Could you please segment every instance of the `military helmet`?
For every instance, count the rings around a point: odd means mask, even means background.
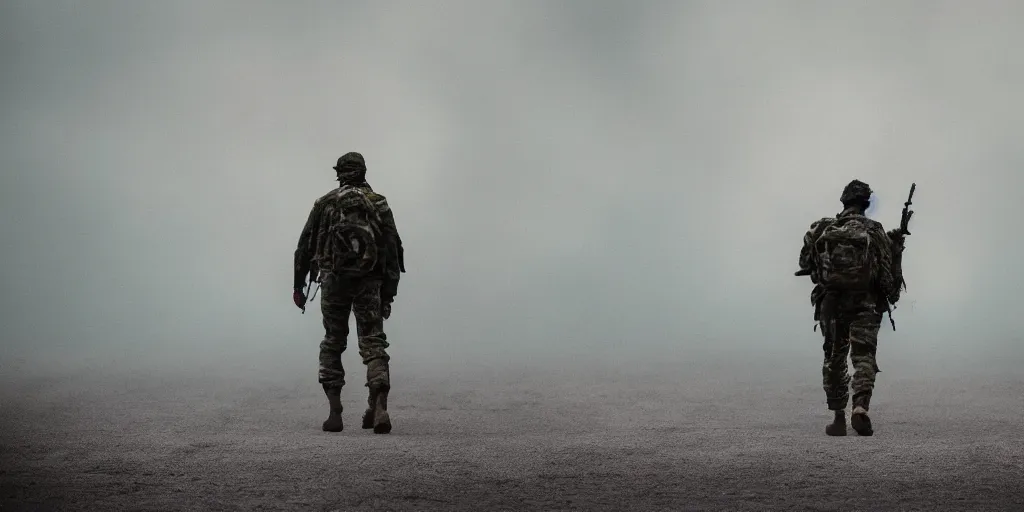
[[[860,202],[869,203],[872,193],[869,185],[859,180],[854,179],[845,187],[841,195],[840,199],[843,205],[846,206]]]

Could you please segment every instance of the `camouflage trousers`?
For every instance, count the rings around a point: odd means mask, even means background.
[[[853,407],[862,407],[868,410],[875,382],[876,375],[879,371],[876,361],[877,338],[883,314],[877,312],[873,304],[862,304],[862,307],[844,310],[840,309],[834,313],[822,315],[820,325],[824,339],[823,387],[829,410],[844,410],[849,403],[851,387],[853,394]],[[848,370],[848,356],[854,369],[852,383]]]
[[[381,280],[366,278],[353,279],[327,276],[321,282],[321,306],[325,335],[320,345],[318,379],[326,392],[340,390],[345,384],[345,373],[341,360],[342,353],[347,349],[350,312],[354,314],[356,321],[359,353],[366,368],[366,386],[372,389],[390,389],[388,343],[383,328],[382,306],[380,296]]]

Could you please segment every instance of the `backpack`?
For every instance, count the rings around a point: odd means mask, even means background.
[[[378,270],[378,263],[382,260],[385,238],[382,231],[383,222],[379,210],[363,189],[352,186],[343,186],[335,191],[326,209],[326,237],[320,268],[337,276],[346,277],[364,277]]]
[[[877,273],[875,262],[875,254],[871,242],[869,218],[858,215],[840,217],[825,227],[815,243],[819,281],[826,289],[839,290],[868,290],[875,284]]]

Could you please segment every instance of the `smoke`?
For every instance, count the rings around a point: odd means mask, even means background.
[[[914,362],[932,355],[961,366],[968,357],[991,363],[1022,353],[1018,321],[1024,275],[1018,262],[1024,243],[1016,233],[1024,156],[1018,137],[1024,118],[1021,20],[1024,4],[985,2],[874,3],[582,2],[445,2],[445,8],[408,1],[403,7],[313,1],[300,8],[278,2],[93,2],[84,10],[71,2],[0,1],[5,44],[0,49],[0,216],[0,302],[0,364],[23,357],[54,367],[55,362],[177,360],[243,364],[257,352],[301,366],[314,365],[323,330],[316,301],[304,316],[291,304],[291,252],[314,199],[336,185],[331,167],[348,150],[366,156],[372,185],[389,199],[405,244],[408,267],[387,330],[395,359],[451,367],[469,359],[503,365],[586,356],[603,362],[697,360],[699,351],[727,349],[738,359],[790,353],[816,359],[808,281],[791,277],[803,235],[811,221],[839,211],[838,195],[853,176],[894,199],[872,199],[870,213],[891,230],[912,181],[923,186],[903,263],[915,308],[901,308],[899,332],[884,332],[879,351],[888,362],[900,349]]]
[[[875,214],[879,209],[879,203],[878,196],[876,192],[872,192],[870,199],[870,203],[865,213],[869,217],[876,220],[875,218]]]

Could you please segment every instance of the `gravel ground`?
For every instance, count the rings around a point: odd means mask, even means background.
[[[0,510],[480,510],[1024,510],[1024,444],[1020,430],[1024,416],[1024,382],[1019,373],[984,377],[899,379],[883,373],[873,408],[874,437],[827,438],[823,429],[829,417],[812,367],[808,375],[743,373],[744,378],[718,378],[727,372],[664,372],[632,375],[602,371],[478,372],[477,376],[398,378],[390,403],[395,430],[388,436],[358,429],[365,387],[346,387],[346,431],[332,435],[319,430],[327,411],[321,392],[309,375],[276,380],[251,372],[229,376],[198,372],[53,377],[6,377],[0,401]]]

